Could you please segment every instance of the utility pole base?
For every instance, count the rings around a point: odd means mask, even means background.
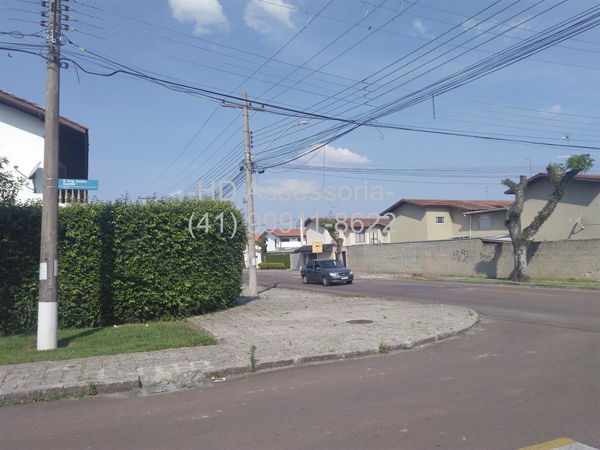
[[[37,350],[49,350],[57,348],[57,302],[38,302],[38,316],[37,339]]]

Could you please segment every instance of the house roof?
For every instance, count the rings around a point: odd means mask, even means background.
[[[296,228],[286,229],[287,228],[280,229],[282,228],[271,228],[273,229],[268,229],[264,231],[261,235],[262,236],[266,234],[267,233],[271,233],[276,236],[281,238],[282,237],[300,237],[301,234],[300,229]]]
[[[596,182],[596,183],[600,182],[600,174],[577,174],[573,179],[573,180],[585,182]],[[544,172],[540,172],[533,176],[528,179],[528,184],[534,183],[542,179],[548,179],[548,173]],[[504,192],[506,194],[513,194],[515,193],[510,189]]]
[[[374,226],[378,226],[385,227],[389,225],[389,219],[381,218],[343,218],[345,219],[326,217],[323,218],[319,217],[314,218],[309,218],[305,220],[305,227],[312,222],[317,220],[321,223],[328,221],[343,222],[349,227],[355,228],[362,225],[363,228],[368,228]]]
[[[41,106],[1,90],[0,91],[0,104],[4,104],[34,116],[42,120],[45,118],[45,110]],[[88,128],[66,118],[61,116],[60,121],[61,124],[74,130],[83,133],[88,133]]]
[[[467,211],[481,211],[497,209],[506,209],[513,203],[509,201],[495,200],[452,200],[430,199],[401,199],[380,213],[381,215],[391,212],[399,207],[403,204],[410,204],[422,207],[446,207],[459,209]]]

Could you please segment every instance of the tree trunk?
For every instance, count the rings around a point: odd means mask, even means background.
[[[513,244],[514,268],[510,275],[511,281],[526,282],[530,280],[528,272],[527,250],[535,235],[553,212],[564,195],[566,186],[578,173],[589,170],[592,166],[594,161],[589,155],[572,155],[565,165],[549,164],[547,168],[547,175],[550,182],[553,186],[553,190],[543,207],[528,226],[522,229],[521,218],[528,181],[527,177],[520,175],[520,180],[517,184],[508,178],[501,182],[509,187],[515,196],[515,201],[507,212],[506,224]],[[564,172],[565,167],[569,169]]]
[[[328,232],[335,244],[335,252],[336,260],[339,264],[343,265],[342,251],[344,239],[335,228],[336,224],[333,222],[324,222],[323,225]]]
[[[513,240],[513,247],[514,267],[509,277],[512,281],[521,282],[527,282],[531,280],[528,274],[528,269],[527,252],[529,244],[529,241],[519,240],[521,239]]]
[[[335,240],[336,244],[336,259],[339,264],[343,265],[342,249],[343,245],[343,238],[338,237],[337,236]]]

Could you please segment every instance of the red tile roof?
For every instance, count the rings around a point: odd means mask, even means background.
[[[513,203],[509,201],[493,200],[451,200],[429,199],[401,199],[401,200],[392,205],[380,213],[381,215],[391,212],[399,207],[404,203],[411,204],[422,207],[446,207],[459,209],[469,211],[474,211],[498,209],[504,209],[509,207]]]
[[[44,120],[45,112],[44,108],[34,103],[1,90],[0,91],[0,104],[5,104],[19,110],[39,118],[39,119]],[[81,133],[87,133],[88,129],[81,125],[64,117],[60,116],[60,123]]]
[[[573,180],[587,182],[600,182],[600,174],[577,174]],[[544,172],[541,172],[535,175],[534,175],[528,179],[528,185],[538,181],[542,179],[546,179],[548,177],[548,173]],[[513,194],[512,188],[504,192],[506,194]]]
[[[350,227],[354,224],[354,228],[361,225],[366,228],[373,226],[379,226],[386,227],[389,223],[389,219],[382,218],[343,218],[345,219],[326,217],[317,217],[313,218],[309,218],[305,220],[305,227],[312,222],[318,220],[320,224],[326,221],[333,221],[341,223],[342,222]]]
[[[271,233],[278,237],[300,237],[300,229],[296,228],[289,229],[283,228],[275,228],[271,229],[268,229],[260,235],[262,236],[267,233]]]

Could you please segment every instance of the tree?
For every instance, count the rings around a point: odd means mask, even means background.
[[[264,236],[257,240],[256,241],[256,245],[260,247],[261,251],[261,260],[262,262],[266,262],[267,248],[267,236]]]
[[[509,278],[514,281],[524,282],[529,281],[527,254],[528,248],[539,229],[551,215],[562,198],[567,184],[579,173],[588,171],[593,165],[594,161],[589,154],[571,156],[564,164],[548,164],[547,169],[548,178],[553,187],[553,190],[544,206],[537,214],[530,224],[522,229],[521,217],[523,209],[525,193],[528,186],[528,177],[520,176],[519,184],[507,178],[501,182],[510,188],[515,197],[515,201],[508,210],[505,223],[509,231],[513,247],[514,266]]]
[[[338,263],[343,265],[342,249],[344,240],[342,233],[338,229],[338,222],[335,220],[326,220],[322,222],[322,225],[328,232],[335,244],[335,251],[336,259]]]
[[[24,178],[15,175],[10,171],[4,168],[10,163],[6,157],[0,157],[0,204],[15,204],[19,192],[25,182]]]

